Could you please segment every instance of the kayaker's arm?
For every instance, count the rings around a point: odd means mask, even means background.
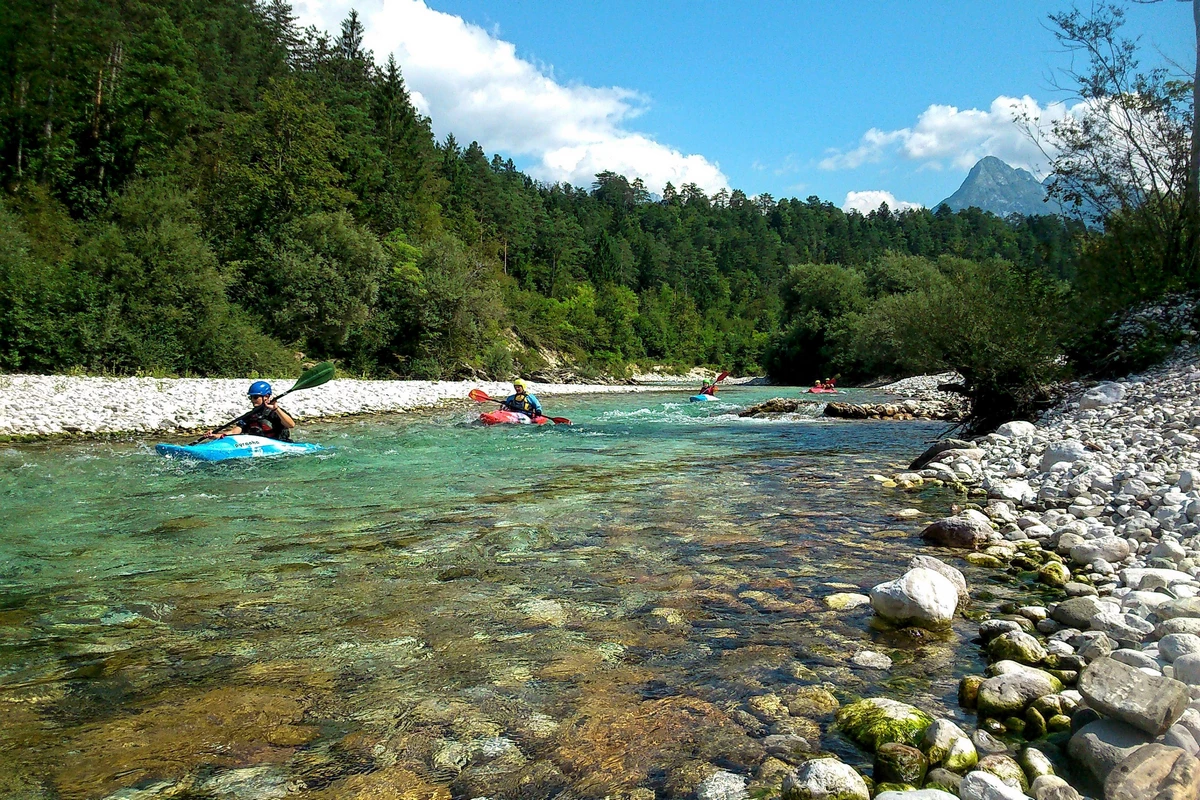
[[[275,412],[280,422],[285,429],[291,429],[295,427],[295,422],[293,418],[273,401],[264,404],[269,410]]]

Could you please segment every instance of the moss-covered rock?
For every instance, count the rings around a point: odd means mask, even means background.
[[[830,715],[837,711],[840,706],[839,702],[831,692],[820,686],[801,686],[784,692],[782,696],[791,714],[795,716],[817,719]]]
[[[923,788],[930,789],[936,789],[945,791],[957,797],[959,793],[959,787],[962,780],[961,776],[943,768],[937,768],[929,771],[926,777],[926,781]]]
[[[993,774],[1006,784],[1027,793],[1029,788],[1028,779],[1017,761],[1009,756],[1000,754],[994,754],[985,757],[978,762],[977,769]]]
[[[889,742],[880,746],[875,755],[873,776],[878,785],[889,783],[907,784],[916,787],[921,786],[928,768],[928,762],[924,754],[917,748],[897,742]]]
[[[989,655],[995,660],[1010,660],[1029,665],[1035,665],[1046,659],[1047,651],[1035,637],[1023,631],[1009,631],[996,637],[989,642],[987,647]]]
[[[922,740],[921,748],[926,755],[931,766],[941,765],[952,772],[965,772],[974,766],[978,759],[976,748],[964,731],[951,721],[940,719],[927,728]]]
[[[842,708],[837,715],[838,726],[853,740],[873,751],[885,743],[894,742],[915,746],[920,740],[925,730],[933,721],[932,717],[914,706],[885,698],[869,698]]]
[[[1038,573],[1038,581],[1049,586],[1062,587],[1071,580],[1071,574],[1069,568],[1063,563],[1056,561],[1048,561],[1039,568]]]
[[[1031,740],[1035,740],[1040,738],[1046,734],[1047,730],[1045,717],[1035,708],[1031,707],[1026,710],[1024,717],[1025,725],[1024,734],[1027,739]]]
[[[958,698],[960,706],[965,709],[972,709],[976,708],[979,687],[985,680],[984,676],[968,675],[962,678],[959,685]]]
[[[1050,717],[1047,721],[1047,730],[1051,733],[1058,733],[1069,732],[1071,729],[1071,717],[1061,714]]]

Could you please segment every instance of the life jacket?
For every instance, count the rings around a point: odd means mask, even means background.
[[[277,412],[272,411],[266,414],[256,414],[252,412],[239,421],[239,426],[245,434],[285,441],[290,439],[290,432],[282,423]]]
[[[520,395],[514,394],[507,397],[503,402],[504,407],[508,410],[526,414],[531,417],[544,416],[541,411],[540,405],[537,400],[533,395],[528,394]]]

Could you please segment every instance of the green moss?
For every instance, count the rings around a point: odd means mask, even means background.
[[[837,714],[837,724],[851,739],[873,751],[885,743],[894,742],[915,746],[919,742],[924,731],[933,721],[932,717],[914,706],[885,698],[870,698],[845,707]]]

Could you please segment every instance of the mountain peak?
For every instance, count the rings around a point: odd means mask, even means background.
[[[1047,202],[1045,187],[1027,170],[1015,168],[998,158],[990,155],[984,157],[972,167],[967,177],[957,191],[942,202],[955,212],[971,207],[976,207],[1002,217],[1015,213],[1029,216],[1061,213],[1059,206],[1052,201]]]

